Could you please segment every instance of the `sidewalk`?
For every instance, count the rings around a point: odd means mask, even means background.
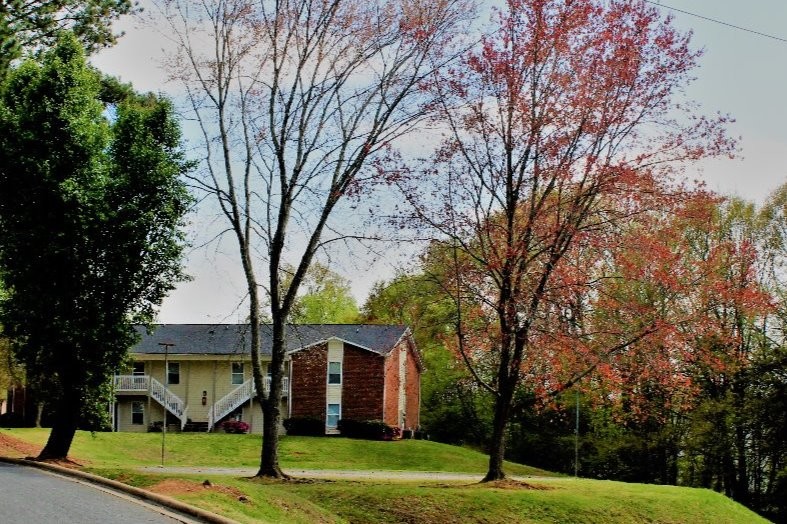
[[[320,470],[298,469],[285,469],[285,473],[297,478],[318,479],[351,480],[434,481],[459,481],[473,483],[481,481],[483,474],[446,472],[412,471],[382,470]],[[193,474],[224,475],[242,477],[252,477],[258,472],[256,468],[187,467],[169,466],[146,466],[137,468],[137,471],[148,473]],[[544,480],[551,480],[562,477],[523,476],[525,477],[512,476],[511,480],[521,481]]]

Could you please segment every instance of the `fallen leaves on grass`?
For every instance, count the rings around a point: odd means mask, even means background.
[[[0,455],[15,458],[21,458],[29,456],[37,456],[40,452],[42,448],[41,447],[21,440],[0,432]]]

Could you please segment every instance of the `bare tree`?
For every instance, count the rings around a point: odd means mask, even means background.
[[[329,220],[342,199],[365,192],[384,171],[372,165],[374,159],[383,157],[394,141],[419,121],[430,101],[420,84],[451,57],[445,54],[460,22],[472,12],[467,0],[258,0],[164,0],[159,5],[169,24],[168,31],[180,51],[170,64],[173,78],[184,85],[192,112],[201,130],[204,149],[204,170],[194,182],[214,195],[237,240],[249,296],[253,377],[264,415],[263,443],[259,476],[285,477],[279,466],[277,451],[285,351],[286,321],[306,272],[319,249],[339,238]],[[267,295],[272,323],[271,392],[265,393],[260,357],[260,309]],[[292,267],[292,274],[284,275],[285,267]]]

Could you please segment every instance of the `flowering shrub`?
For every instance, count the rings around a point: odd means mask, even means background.
[[[227,433],[236,434],[241,434],[248,433],[250,429],[250,425],[244,421],[236,420],[227,420],[221,424],[222,429]]]

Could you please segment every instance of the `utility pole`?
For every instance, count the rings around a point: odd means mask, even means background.
[[[161,456],[161,466],[164,467],[165,455],[165,441],[167,429],[167,419],[168,413],[166,395],[168,391],[169,384],[168,361],[168,354],[169,348],[175,346],[175,344],[170,342],[159,342],[158,345],[163,346],[165,351],[164,368],[164,381],[165,385],[164,398],[164,415],[162,429]]]
[[[574,471],[574,475],[576,479],[578,476],[578,470],[579,466],[578,462],[579,458],[579,448],[578,444],[579,434],[579,390],[574,391],[576,395],[575,418],[575,452]]]

